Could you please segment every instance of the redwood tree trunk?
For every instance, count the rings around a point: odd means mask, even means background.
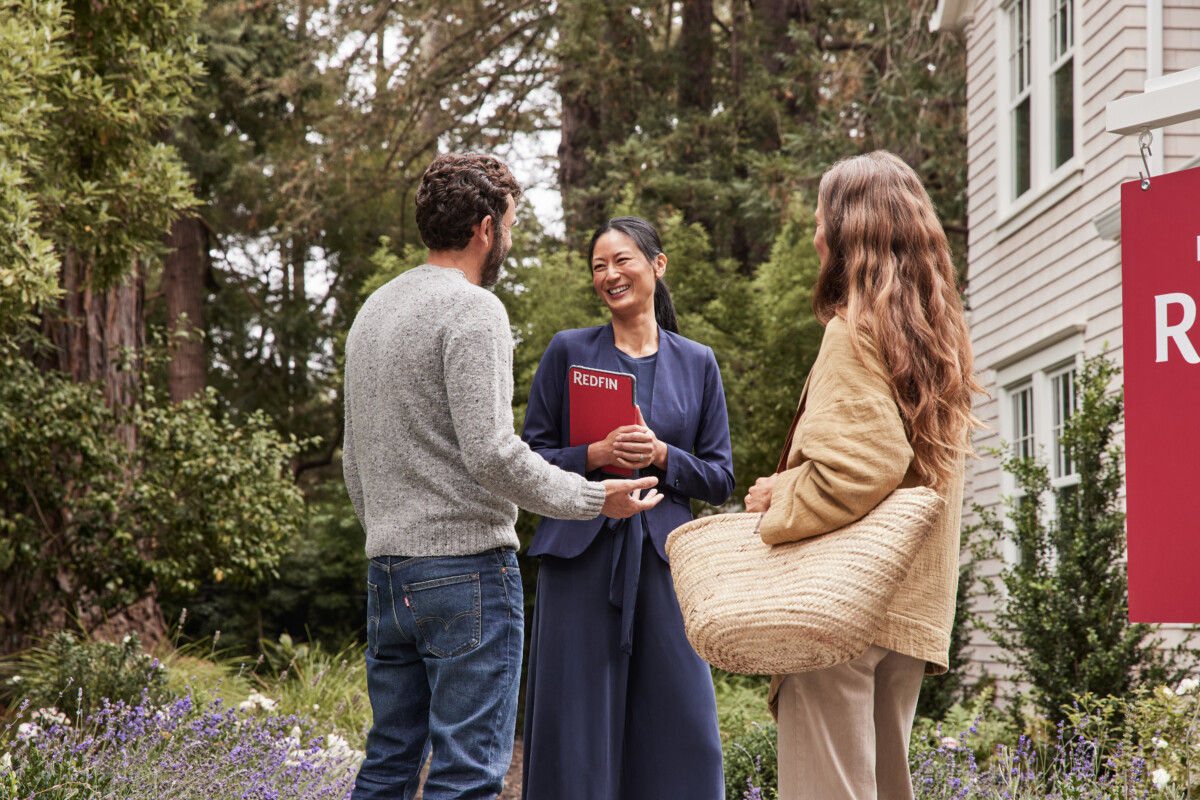
[[[106,401],[113,407],[131,408],[138,399],[145,342],[144,311],[145,289],[141,265],[136,262],[123,282],[110,287],[96,287],[91,262],[72,248],[64,253],[62,272],[63,295],[58,315],[47,315],[43,324],[44,333],[56,348],[44,367],[61,370],[78,382],[94,381],[101,384]],[[136,630],[147,648],[153,647],[166,635],[167,627],[154,590],[130,606],[115,613],[102,614],[86,594],[69,585],[61,585],[67,595],[75,593],[74,609],[61,609],[61,620],[77,619],[88,632],[115,639]],[[130,450],[137,446],[136,429],[132,423],[118,428],[117,437]],[[59,585],[72,583],[69,571],[65,570],[59,574]]]
[[[163,286],[167,315],[167,331],[171,345],[168,366],[168,387],[171,401],[177,403],[202,393],[206,384],[206,355],[202,337],[204,329],[203,311],[205,294],[204,282],[209,266],[207,251],[207,235],[202,220],[196,216],[176,220],[165,241],[169,251],[164,262]]]
[[[106,401],[113,407],[131,407],[137,399],[145,340],[144,319],[144,278],[137,264],[121,284],[106,288],[95,288],[91,263],[70,248],[63,259],[62,278],[64,292],[59,317],[46,317],[43,330],[56,348],[50,366],[70,375],[77,382],[95,381],[102,384]],[[130,424],[120,430],[120,439],[131,449],[136,446],[136,432]]]

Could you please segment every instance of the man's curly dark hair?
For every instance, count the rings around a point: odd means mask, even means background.
[[[510,194],[515,202],[522,193],[521,188],[505,164],[492,156],[477,153],[459,154],[449,153],[437,157],[426,170],[416,194],[416,223],[422,240],[430,250],[460,250],[466,247],[472,237],[472,228],[490,214],[498,228],[503,223]]]

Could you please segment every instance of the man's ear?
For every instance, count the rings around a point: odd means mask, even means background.
[[[487,215],[477,224],[477,232],[483,239],[482,244],[488,247],[491,245],[491,237],[496,234],[494,221],[492,215]]]

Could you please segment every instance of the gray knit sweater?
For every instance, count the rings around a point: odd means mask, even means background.
[[[399,276],[372,294],[356,316],[346,343],[344,473],[347,489],[366,534],[366,556],[443,556],[475,554],[500,545],[519,546],[514,527],[518,505],[540,514],[564,519],[590,519],[599,515],[606,494],[602,486],[548,464],[514,434],[512,408],[512,338],[506,311],[494,294],[470,283],[460,270],[424,265]]]

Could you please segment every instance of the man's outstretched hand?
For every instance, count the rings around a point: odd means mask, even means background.
[[[662,501],[664,496],[652,488],[659,482],[656,477],[646,477],[634,480],[614,479],[601,481],[607,494],[600,514],[617,519],[622,519],[652,508]],[[648,490],[643,497],[642,490]]]

